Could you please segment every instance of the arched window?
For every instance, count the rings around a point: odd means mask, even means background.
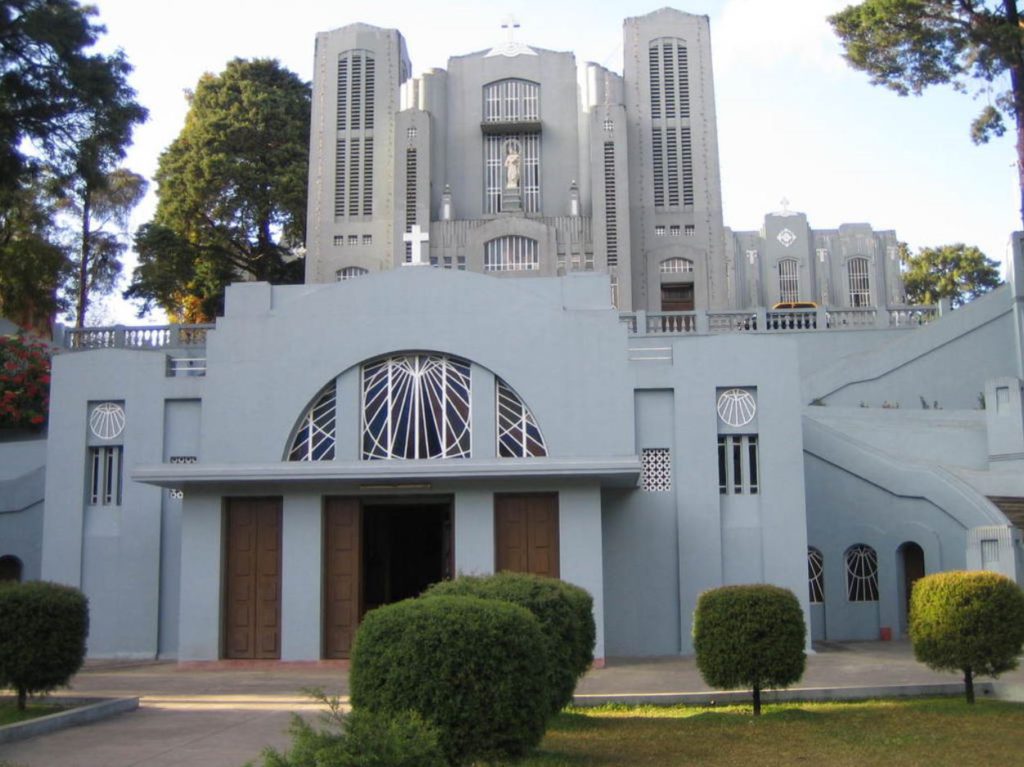
[[[19,582],[22,580],[23,564],[19,558],[13,555],[0,556],[0,582]]]
[[[799,288],[798,263],[796,259],[783,259],[778,262],[779,280],[779,288],[780,302],[794,302],[799,300]]]
[[[819,550],[813,547],[808,547],[808,572],[809,594],[809,602],[813,604],[824,603],[824,579],[823,556]]]
[[[864,544],[856,544],[845,551],[845,561],[848,596],[848,600],[852,602],[867,602],[878,601],[878,571],[877,554],[873,548]]]
[[[650,42],[648,53],[648,69],[650,84],[652,180],[654,205],[659,208],[665,207],[692,206],[694,201],[693,158],[690,116],[688,57],[686,42],[678,38],[661,38]]]
[[[678,257],[663,260],[659,266],[659,270],[661,274],[678,273],[692,273],[694,269],[693,261],[685,258]]]
[[[362,370],[362,459],[413,459],[469,457],[471,452],[470,405],[470,363],[457,358],[431,354],[407,354],[387,358],[364,364]]]
[[[336,275],[337,281],[343,281],[366,275],[370,272],[366,268],[351,266],[337,270]]]
[[[507,235],[487,241],[484,246],[484,272],[512,271],[539,271],[539,249],[537,240],[515,235]]]
[[[497,452],[500,457],[543,457],[547,455],[543,437],[532,413],[515,391],[499,377],[496,381],[497,445]]]
[[[327,461],[335,459],[336,423],[336,385],[333,379],[316,397],[300,419],[288,456],[288,461]]]
[[[539,121],[539,103],[540,87],[538,83],[519,79],[506,79],[485,85],[483,89],[484,107],[484,122],[504,122]]]
[[[866,307],[871,306],[871,301],[869,267],[868,259],[863,257],[855,257],[848,260],[849,306],[854,307]]]

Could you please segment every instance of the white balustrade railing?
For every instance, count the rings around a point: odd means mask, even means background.
[[[935,306],[915,306],[913,307],[903,307],[891,308],[888,310],[889,318],[889,325],[892,327],[898,327],[919,326],[928,323],[940,316],[939,308]]]
[[[845,329],[870,328],[877,328],[878,318],[878,311],[873,308],[851,308],[847,309],[829,309],[827,313],[828,317],[827,324],[828,328]]]
[[[64,330],[64,348],[75,351],[114,348],[147,350],[152,349],[199,348],[205,346],[207,332],[215,326],[211,324],[175,325],[134,327],[121,326],[86,328],[73,328]]]
[[[697,324],[697,312],[675,312],[647,313],[646,318],[647,334],[661,334],[665,333],[676,334],[696,333],[698,331]]]
[[[736,332],[748,332],[757,330],[757,313],[753,311],[742,311],[722,311],[708,312],[708,330],[713,333]]]

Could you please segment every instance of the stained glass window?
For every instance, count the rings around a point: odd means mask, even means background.
[[[336,398],[336,387],[333,379],[317,396],[300,420],[298,429],[288,455],[289,461],[324,461],[333,460],[335,456]]]
[[[364,365],[362,371],[362,458],[367,459],[413,459],[469,457],[471,444],[470,417],[470,364],[463,360],[439,355],[409,354],[381,359]]]
[[[878,601],[878,571],[877,554],[872,547],[862,544],[856,544],[848,549],[845,554],[848,594],[849,601],[856,602]]]
[[[824,578],[823,555],[819,550],[813,547],[808,547],[808,567],[809,599],[810,603],[824,603]]]
[[[499,378],[496,382],[497,406],[497,452],[500,457],[542,457],[547,455],[543,437],[532,413],[515,391]]]

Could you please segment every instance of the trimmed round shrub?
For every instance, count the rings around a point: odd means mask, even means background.
[[[753,689],[754,715],[759,715],[761,708],[760,692],[764,689],[786,687],[800,679],[805,669],[805,622],[798,599],[790,590],[766,584],[721,587],[704,592],[700,597],[695,611],[693,632],[697,666],[707,684],[720,689],[743,687]]]
[[[916,581],[911,596],[909,631],[916,659],[937,670],[963,672],[967,702],[974,703],[973,678],[978,675],[994,676],[1017,667],[1017,658],[1024,650],[1024,592],[1014,582],[1003,576],[992,572],[951,571],[929,575]]]
[[[24,709],[27,695],[47,692],[64,685],[81,668],[85,655],[89,621],[87,597],[78,589],[49,582],[34,581],[0,585],[0,686],[16,689],[19,709]]]
[[[593,660],[593,649],[596,632],[592,610],[593,598],[583,589],[556,579],[508,571],[486,576],[461,576],[455,580],[435,584],[426,592],[425,597],[459,595],[501,600],[526,608],[539,620],[543,636],[543,654],[547,657],[546,670],[549,693],[549,713],[554,714],[570,703],[579,677],[588,669]]]
[[[358,630],[351,657],[350,686],[353,707],[389,715],[412,709],[438,729],[439,743],[450,764],[458,765],[481,759],[515,758],[537,745],[542,738],[548,716],[545,663],[539,662],[544,640],[538,620],[524,608],[496,600],[437,595],[428,599],[412,599],[379,608],[367,614]]]

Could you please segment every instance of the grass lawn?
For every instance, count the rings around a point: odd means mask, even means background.
[[[555,719],[539,749],[516,767],[574,767],[578,765],[634,765],[676,767],[680,765],[763,767],[801,765],[812,767],[937,766],[1007,765],[1024,763],[1024,704],[982,700],[970,707],[960,697],[835,703],[795,703],[766,705],[759,720],[752,716],[750,706],[704,708],[690,707],[609,707],[567,710]]]
[[[29,702],[24,711],[18,711],[16,702],[12,700],[0,700],[0,726],[11,724],[55,713],[64,709],[66,707],[56,704],[42,704]]]

